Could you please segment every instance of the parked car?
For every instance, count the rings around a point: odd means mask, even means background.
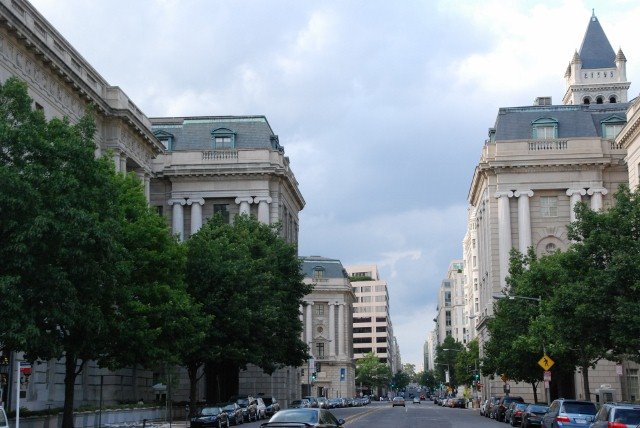
[[[516,402],[524,403],[524,399],[519,396],[505,396],[500,399],[494,411],[494,418],[498,421],[505,421],[505,413],[507,408],[511,403]]]
[[[489,403],[486,416],[492,419],[495,419],[495,412],[497,408],[497,406],[501,398],[502,397],[492,397],[489,399]]]
[[[263,400],[266,406],[266,415],[270,417],[274,414],[280,410],[280,406],[276,398],[274,397],[268,396],[266,397],[262,397]]]
[[[339,428],[343,426],[345,422],[343,419],[338,419],[329,411],[325,409],[315,408],[287,409],[276,413],[268,422],[260,424],[261,428],[277,427],[298,428],[296,427],[305,428],[319,427],[326,428]]]
[[[480,416],[486,416],[487,407],[489,402],[489,400],[487,399],[483,401],[480,406]]]
[[[521,426],[522,416],[523,412],[527,409],[528,403],[512,402],[509,407],[505,413],[504,421],[508,423],[512,426]]]
[[[242,409],[236,402],[230,402],[226,403],[221,403],[217,405],[222,408],[224,412],[226,412],[230,425],[238,425],[244,423],[244,418],[243,414]]]
[[[190,428],[216,428],[229,427],[229,422],[227,414],[220,406],[206,406],[199,409],[195,417],[191,418],[190,423]]]
[[[0,406],[0,428],[9,428],[8,418],[7,417],[3,407]]]
[[[242,408],[244,422],[257,421],[258,417],[257,416],[257,407],[256,402],[254,398],[250,396],[241,396],[236,399],[236,403]]]
[[[404,398],[400,396],[397,396],[393,398],[392,403],[392,407],[398,406],[402,406],[405,407],[405,402]]]
[[[535,426],[541,426],[542,416],[548,411],[549,407],[545,405],[537,404],[529,404],[525,410],[522,414],[521,427],[523,428],[527,428]]]
[[[317,408],[319,407],[318,402],[316,397],[312,396],[304,396],[303,398],[308,400],[311,408]]]
[[[256,405],[257,419],[265,419],[267,418],[266,409],[266,405],[262,397],[258,397],[254,400],[256,401]]]
[[[302,399],[298,400],[293,400],[289,408],[311,408],[309,400],[305,399]]]
[[[640,404],[624,403],[605,403],[596,414],[594,422],[590,426],[590,428],[635,428],[640,422]]]
[[[581,428],[588,427],[593,420],[597,412],[596,404],[586,401],[567,399],[557,399],[552,402],[547,413],[542,417],[542,428]]]
[[[318,407],[321,408],[327,409],[329,408],[329,404],[327,398],[320,396],[321,397],[317,397],[316,399],[318,403]]]
[[[421,402],[420,403],[420,398],[418,397],[414,397],[413,400],[413,404],[420,404]]]
[[[328,400],[329,402],[329,408],[331,409],[338,408],[342,407],[342,400],[339,398],[333,398]]]

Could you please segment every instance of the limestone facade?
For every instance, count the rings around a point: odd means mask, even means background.
[[[305,304],[301,309],[300,316],[305,328],[301,337],[308,345],[312,360],[307,367],[298,368],[300,388],[304,395],[323,396],[330,398],[337,397],[353,397],[355,393],[355,363],[353,351],[353,310],[356,299],[347,273],[339,260],[315,256],[301,258],[306,283],[313,284],[313,292],[305,297]],[[316,380],[312,380],[312,373],[316,373]]]

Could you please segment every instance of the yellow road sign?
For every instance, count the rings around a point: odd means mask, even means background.
[[[546,371],[547,371],[553,366],[555,362],[548,356],[545,354],[538,362],[539,365]]]

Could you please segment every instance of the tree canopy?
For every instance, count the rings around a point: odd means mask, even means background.
[[[388,386],[391,382],[392,378],[392,374],[389,365],[383,362],[372,352],[371,352],[356,361],[356,382],[370,388],[380,388]]]

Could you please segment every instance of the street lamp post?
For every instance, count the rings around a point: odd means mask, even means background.
[[[538,302],[541,311],[542,310],[541,306],[542,298],[541,296],[536,297],[532,297],[515,295],[511,295],[504,293],[505,294],[493,295],[492,297],[497,300],[505,299],[512,300],[518,299],[534,301]],[[550,403],[550,395],[548,386],[545,380],[545,395],[548,406]],[[542,341],[543,353],[546,357],[546,346],[543,339]]]

